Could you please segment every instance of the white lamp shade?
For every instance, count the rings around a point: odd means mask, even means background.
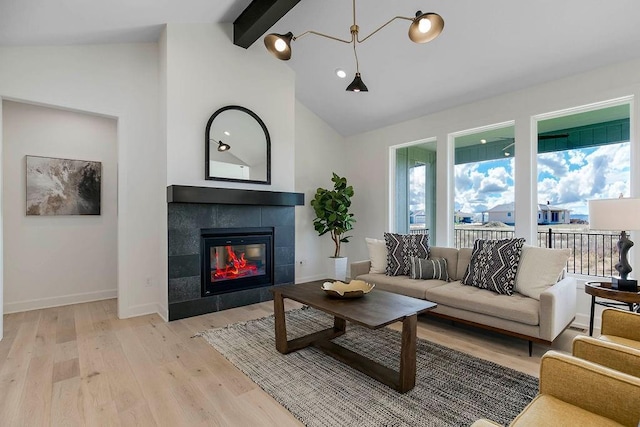
[[[640,230],[640,199],[634,198],[618,198],[616,199],[601,199],[588,201],[589,211],[589,229],[622,231],[635,230]]]

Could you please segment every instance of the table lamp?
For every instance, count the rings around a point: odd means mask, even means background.
[[[619,278],[612,277],[612,288],[624,291],[638,292],[637,280],[629,279],[628,276],[632,269],[628,261],[627,255],[630,249],[634,244],[627,236],[626,230],[640,230],[640,199],[634,198],[620,198],[616,199],[601,199],[588,201],[589,211],[589,228],[600,230],[622,230],[620,236],[617,246],[619,253],[619,262],[614,266],[620,276]]]

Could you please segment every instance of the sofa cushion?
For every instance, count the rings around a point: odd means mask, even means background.
[[[365,238],[369,254],[369,259],[371,264],[369,273],[385,273],[387,264],[387,250],[385,241],[377,239],[371,238]]]
[[[449,281],[449,278],[447,268],[447,260],[443,258],[436,258],[424,259],[416,257],[411,257],[410,260],[411,264],[410,271],[410,277],[413,279],[435,279]]]
[[[540,294],[548,288],[556,283],[566,265],[566,263],[571,254],[571,249],[567,248],[563,249],[551,249],[524,245],[522,251],[515,281],[514,290],[523,295],[540,300]]]
[[[524,241],[523,237],[514,239],[487,240],[479,239],[475,241],[472,256],[469,265],[462,281],[466,285],[472,286],[493,291],[501,294],[512,295],[519,261]]]
[[[458,254],[458,258],[456,271],[455,275],[450,275],[453,280],[462,280],[465,274],[471,258],[472,252],[472,248],[460,248]]]
[[[364,274],[357,277],[358,280],[363,280],[368,283],[376,284],[376,290],[381,290],[400,294],[421,299],[425,299],[425,290],[440,286],[448,282],[440,280],[430,280],[412,279],[407,276],[388,276],[384,274]]]
[[[445,283],[444,285],[427,289],[425,294],[427,300],[456,308],[531,325],[539,325],[539,301],[516,293],[510,296],[493,292],[475,287],[463,285],[460,281]]]
[[[384,233],[385,241],[388,253],[387,260],[386,274],[390,276],[404,275],[406,276],[410,274],[410,257],[414,256],[426,259],[429,257],[429,234],[406,234]]]

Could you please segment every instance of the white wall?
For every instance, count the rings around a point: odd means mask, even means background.
[[[355,234],[360,244],[349,246],[349,256],[353,259],[367,259],[368,255],[363,239],[370,236],[377,236],[388,229],[389,183],[389,147],[436,136],[438,142],[436,235],[439,246],[448,246],[452,235],[453,165],[453,145],[448,140],[448,134],[487,125],[515,120],[516,149],[515,183],[517,212],[530,212],[530,218],[519,218],[516,227],[516,234],[530,240],[535,235],[536,219],[535,144],[531,143],[532,128],[531,117],[540,114],[632,95],[635,99],[631,111],[631,163],[632,196],[640,197],[640,150],[638,146],[638,129],[640,122],[640,59],[610,66],[474,103],[465,105],[348,138],[346,142],[346,154],[351,161],[354,170],[353,181],[356,190],[377,191],[365,199],[359,199],[355,207],[355,214],[360,219]],[[640,265],[632,260],[632,265],[637,265],[635,273],[640,275]],[[579,311],[588,313],[588,307],[580,306]],[[636,260],[640,260],[637,254],[631,254]],[[578,293],[585,293],[579,286]]]
[[[167,47],[166,26],[158,41],[159,71],[159,113],[160,117],[159,124],[159,139],[162,144],[162,149],[158,157],[159,162],[158,167],[159,175],[163,181],[166,180],[167,172],[167,152],[166,147],[167,133]],[[163,261],[161,261],[164,272],[159,275],[158,286],[158,297],[160,314],[166,320],[168,320],[168,265]],[[166,230],[167,226],[167,214],[166,195],[163,204],[158,214],[164,217],[161,223],[164,229],[159,232],[161,237],[159,241],[160,251],[160,260],[168,260],[168,239]]]
[[[127,317],[156,311],[166,317],[167,288],[166,184],[258,189],[274,191],[298,191],[295,181],[295,78],[291,68],[272,58],[258,43],[247,51],[231,44],[231,25],[191,25],[169,25],[157,44],[31,47],[0,47],[0,98],[110,116],[118,120],[118,304],[120,317]],[[231,104],[243,105],[257,113],[269,128],[272,141],[272,186],[204,180],[204,131],[207,120],[219,107]],[[305,247],[312,247],[321,240],[313,235]],[[325,164],[324,178],[334,168]],[[328,178],[316,185],[329,185]]]
[[[117,142],[118,146],[118,313],[121,318],[160,311],[158,287],[160,274],[166,274],[166,258],[161,258],[161,236],[166,234],[166,215],[159,214],[166,206],[165,178],[163,174],[165,149],[161,138],[159,114],[158,44],[128,44],[122,45],[62,46],[42,47],[0,47],[0,98],[21,101],[110,116],[118,120]]]
[[[271,56],[259,42],[247,50],[234,45],[231,40],[232,25],[190,24],[169,24],[166,28],[166,37],[167,147],[167,185],[190,185],[229,188],[246,188],[269,191],[294,191],[295,77],[291,69]],[[208,120],[215,111],[226,105],[239,105],[250,109],[262,119],[268,129],[271,139],[271,185],[252,184],[205,180],[205,128]]]
[[[345,148],[344,138],[308,109],[300,103],[296,101],[295,124],[295,191],[305,194],[305,205],[296,207],[296,283],[327,278],[326,260],[334,253],[334,243],[328,235],[318,236],[313,226],[314,213],[310,203],[318,187],[331,189],[333,185],[331,181],[332,172],[346,177],[349,184],[355,171],[350,163],[351,159],[344,155]],[[359,200],[367,197],[367,189],[354,187],[355,194],[352,200],[354,204]],[[360,243],[355,239],[341,246],[343,256],[348,256],[350,246]],[[360,218],[356,216],[355,228],[359,227]]]
[[[252,189],[267,191],[294,192],[295,144],[295,79],[292,69],[274,58],[258,43],[246,50],[232,44],[232,25],[192,24],[168,24],[159,42],[161,53],[161,92],[166,133],[166,185],[187,185],[207,187]],[[268,129],[271,140],[271,185],[205,180],[205,130],[207,122],[211,115],[220,108],[229,105],[239,105],[249,109],[260,117]],[[167,284],[167,237],[166,228],[167,208],[166,203],[161,210],[165,224],[165,231],[161,236],[160,245],[163,249],[163,263],[161,283]],[[167,305],[167,296],[163,294],[162,304]]]
[[[3,101],[3,180],[5,184],[2,188],[4,228],[4,301],[5,313],[117,297],[117,123],[114,119],[8,101]],[[97,216],[25,216],[25,159],[26,155],[97,161],[101,162],[102,171],[101,196],[101,214]]]

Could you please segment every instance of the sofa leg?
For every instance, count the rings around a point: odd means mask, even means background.
[[[532,341],[528,341],[529,351],[529,357],[533,356],[532,355],[533,346],[533,342]]]

